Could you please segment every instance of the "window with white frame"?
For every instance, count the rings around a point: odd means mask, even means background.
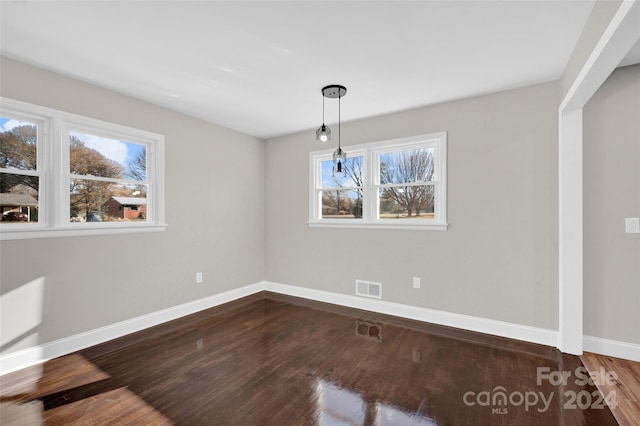
[[[2,212],[1,239],[37,238],[56,236],[152,231],[164,229],[164,138],[160,135],[9,99],[1,98],[0,103],[0,208]]]
[[[3,225],[32,225],[40,223],[39,217],[43,170],[42,151],[42,141],[45,130],[46,120],[36,115],[23,113],[3,114],[0,118],[0,211]]]
[[[447,230],[446,203],[446,132],[437,133],[347,147],[348,157],[341,173],[337,173],[332,156],[333,150],[310,152],[310,185],[309,226],[423,229]]]

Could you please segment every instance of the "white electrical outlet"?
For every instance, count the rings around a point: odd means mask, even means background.
[[[625,232],[628,233],[640,233],[640,218],[625,218]]]
[[[413,277],[413,288],[417,289],[421,288],[421,281],[420,277]]]
[[[196,283],[202,283],[203,281],[203,273],[201,272],[197,272],[196,275]]]

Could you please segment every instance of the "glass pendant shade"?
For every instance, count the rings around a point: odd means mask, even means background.
[[[330,128],[323,123],[322,126],[319,127],[316,132],[316,140],[320,141],[321,142],[326,142],[330,140],[331,138],[331,132]]]
[[[334,151],[333,156],[333,160],[334,164],[333,169],[333,174],[338,173],[342,173],[346,176],[347,172],[346,167],[346,163],[347,153],[339,147],[339,148]]]

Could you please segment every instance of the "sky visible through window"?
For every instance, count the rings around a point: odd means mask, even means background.
[[[310,179],[313,189],[310,193],[309,226],[332,226],[331,222],[349,227],[352,222],[356,228],[362,224],[385,228],[394,222],[400,227],[420,229],[446,229],[446,176],[442,178],[436,175],[445,172],[446,132],[437,133],[351,146],[352,154],[339,163],[335,163],[330,151],[317,151],[310,154],[311,163]],[[336,170],[340,164],[341,174]],[[361,219],[355,221],[345,219]]]
[[[0,117],[0,128],[1,128],[3,132],[12,130],[13,128],[25,125],[33,126],[33,123],[27,121],[23,121],[12,119],[11,119],[4,117]]]
[[[120,164],[126,171],[128,165],[132,163],[137,156],[146,151],[146,146],[141,144],[84,134],[72,131],[71,134],[81,140],[86,147],[96,150],[106,157]],[[13,128],[25,125],[32,126],[35,124],[31,122],[18,120],[5,117],[0,117],[0,128],[2,132],[11,131]]]
[[[131,142],[96,136],[75,131],[71,131],[70,136],[75,137],[83,143],[87,147],[95,150],[104,156],[116,162],[122,166],[124,170],[128,170],[128,166],[133,163],[136,157],[142,153],[144,154],[147,146]]]
[[[361,171],[359,174],[358,170],[362,171],[362,163],[363,157],[359,156],[360,157],[348,157],[345,161],[345,170],[347,170],[347,174],[334,172],[334,163],[332,159],[322,161],[322,188],[343,188],[356,187],[357,185],[352,176],[353,173],[357,173],[362,181]]]

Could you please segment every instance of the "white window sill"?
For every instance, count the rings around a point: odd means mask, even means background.
[[[159,225],[155,224],[93,224],[89,225],[83,224],[78,226],[70,226],[53,228],[34,225],[21,226],[18,230],[9,228],[20,225],[0,226],[0,240],[10,240],[69,237],[104,235],[156,232],[164,231],[167,226],[166,224]]]
[[[330,220],[314,221],[307,222],[309,227],[328,228],[362,229],[374,229],[397,230],[409,230],[432,231],[446,231],[448,227],[448,223],[429,223],[399,222],[394,220],[393,223],[378,222],[364,221],[360,219],[350,219],[346,220],[334,219],[328,219]]]

